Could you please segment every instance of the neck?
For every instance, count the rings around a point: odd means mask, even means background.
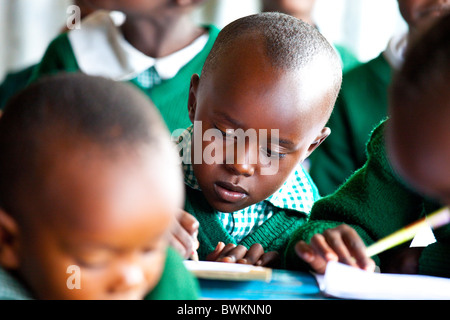
[[[187,46],[205,32],[204,29],[194,24],[188,16],[174,18],[166,17],[127,17],[127,19],[121,28],[126,40],[137,49],[146,55],[155,58],[164,57],[182,49]]]

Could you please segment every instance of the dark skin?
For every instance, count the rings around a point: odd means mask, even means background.
[[[364,243],[355,230],[347,225],[342,225],[335,228],[327,230],[322,234],[317,234],[312,237],[309,244],[303,241],[298,242],[295,247],[297,255],[308,263],[313,270],[318,273],[324,273],[328,261],[338,261],[359,268],[369,271],[373,271],[376,267],[374,261],[366,256]],[[429,0],[398,0],[400,10],[404,19],[408,23],[411,35],[415,35],[428,27],[436,18],[449,11],[449,1]],[[414,248],[408,248],[392,251],[390,259],[393,262],[387,266],[386,270],[390,272],[407,273],[416,273],[418,270],[418,263],[422,249]],[[422,116],[417,116],[421,123],[426,121]],[[414,161],[410,155],[417,152],[411,152],[408,157],[410,161]],[[422,162],[429,167],[437,168],[435,166],[430,166],[428,162]],[[424,150],[424,144],[421,144],[419,149]],[[431,102],[427,101],[423,105],[427,105]],[[420,130],[421,135],[426,130]]]
[[[115,10],[125,12],[127,19],[121,28],[125,38],[131,44],[137,49],[148,56],[156,58],[167,56],[182,49],[191,43],[201,35],[207,31],[197,25],[190,19],[190,13],[206,0],[135,0],[131,1],[119,0],[86,0],[92,8],[96,9]]]
[[[127,17],[121,29],[128,42],[147,56],[158,58],[167,56],[184,48],[207,31],[195,24],[191,18],[192,11],[208,0],[132,0],[83,0],[84,7],[94,10],[102,9],[107,10],[116,10],[125,13]],[[198,230],[198,221],[192,216],[182,210],[179,220],[174,227],[171,239],[171,244],[183,257],[188,258],[198,246],[197,236]]]
[[[316,0],[263,0],[263,12],[280,12],[291,15],[308,23],[314,25],[312,13]]]
[[[239,37],[210,73],[206,77],[204,81],[196,75],[192,77],[189,101],[189,115],[192,122],[201,120],[203,133],[209,129],[216,129],[223,133],[222,139],[210,141],[192,141],[192,153],[195,175],[206,199],[214,209],[224,212],[233,212],[262,201],[279,189],[297,165],[310,155],[331,132],[325,125],[329,115],[327,111],[334,102],[332,92],[334,88],[327,79],[323,61],[312,64],[311,68],[300,71],[286,71],[274,68],[265,56],[263,40],[252,34]],[[230,142],[226,133],[238,129],[248,130],[253,129],[279,130],[279,144],[271,144],[264,148],[254,142],[246,144],[245,154],[241,155],[242,159],[237,159],[237,152],[233,152],[235,157],[231,163],[226,162],[227,153],[224,145]],[[264,253],[261,246],[254,246],[247,250],[244,246],[225,245],[219,243],[217,249],[207,258],[218,261],[266,265],[279,258],[277,253]],[[194,153],[196,143],[202,143],[201,150],[213,146],[223,149],[223,164],[195,164]],[[278,171],[271,175],[263,175],[262,170],[265,165],[260,160],[267,155],[267,148],[277,156]],[[324,77],[320,79],[314,76],[320,68]],[[253,157],[257,162],[248,161]]]
[[[416,102],[420,107],[414,108],[416,117],[410,117],[403,108],[391,108],[392,115],[387,132],[387,141],[388,151],[393,165],[403,178],[417,190],[432,198],[437,199],[446,204],[450,204],[450,171],[448,165],[450,158],[450,149],[442,146],[449,146],[450,140],[448,122],[450,118],[450,97],[446,84],[442,86],[435,86],[433,97]],[[422,251],[419,247],[400,250],[394,259],[394,264],[387,267],[389,271],[399,269],[408,273],[418,272],[418,262]],[[431,103],[439,107],[439,112],[430,111],[427,107]],[[421,130],[416,130],[418,123],[422,123]],[[450,81],[450,74],[447,74],[446,79]]]
[[[132,150],[126,148],[114,151],[114,155],[79,137],[74,139],[57,139],[47,140],[46,147],[50,155],[41,162],[42,178],[39,185],[22,197],[20,214],[7,212],[0,209],[0,265],[20,277],[38,299],[93,299],[98,300],[121,299],[142,299],[158,282],[164,267],[166,250],[169,244],[169,229],[179,212],[183,197],[181,179],[173,174],[176,163],[168,166],[165,156],[170,153],[160,149],[161,159],[155,159],[153,150],[147,146]],[[70,290],[65,283],[68,279],[67,268],[73,264],[80,268],[80,289]]]

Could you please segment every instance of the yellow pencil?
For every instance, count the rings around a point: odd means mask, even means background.
[[[413,239],[420,229],[428,225],[433,229],[434,229],[447,224],[450,223],[450,211],[448,207],[445,207],[429,215],[425,218],[419,220],[382,239],[366,248],[366,255],[370,257],[374,256],[393,247],[394,247],[412,239]]]

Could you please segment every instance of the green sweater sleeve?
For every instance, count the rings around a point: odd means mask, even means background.
[[[295,253],[294,246],[300,239],[308,242],[314,234],[321,233],[326,229],[335,227],[343,223],[350,225],[356,230],[366,244],[369,245],[420,218],[438,207],[438,205],[432,203],[428,205],[424,198],[410,190],[397,178],[388,161],[385,150],[384,137],[384,123],[375,130],[367,147],[368,160],[364,166],[359,170],[342,186],[335,193],[317,201],[312,210],[310,220],[305,226],[299,228],[294,234],[288,246],[286,254],[286,265],[290,268],[304,268],[303,264]],[[378,264],[382,263],[379,257],[374,258]]]
[[[293,232],[307,221],[308,216],[302,212],[291,210],[282,210],[280,209],[270,218],[265,222],[255,231],[244,238],[240,244],[248,248],[257,243],[261,244],[266,252],[271,251],[276,251],[280,253],[283,261],[285,249],[290,238]],[[205,260],[207,255],[213,251],[217,245],[219,241],[226,244],[231,243],[237,244],[234,239],[227,232],[219,220],[213,209],[207,202],[201,192],[186,186],[186,195],[185,210],[195,216],[200,223],[198,238],[200,245],[198,252],[200,260]]]
[[[199,298],[199,286],[198,282],[188,270],[184,266],[182,259],[173,249],[169,248],[167,252],[165,267],[160,280],[156,287],[145,297],[145,300],[195,300]]]

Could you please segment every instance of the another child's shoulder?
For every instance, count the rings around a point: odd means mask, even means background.
[[[163,273],[157,286],[144,298],[147,300],[195,300],[199,298],[199,286],[198,282],[190,272],[185,267],[182,259],[171,247],[167,251],[166,260]]]

